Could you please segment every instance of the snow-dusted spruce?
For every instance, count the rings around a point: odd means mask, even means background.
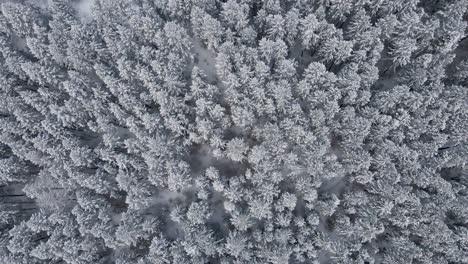
[[[361,264],[468,264],[468,43],[467,0],[72,0],[0,0],[0,263],[11,264],[61,263],[78,264],[248,263]]]

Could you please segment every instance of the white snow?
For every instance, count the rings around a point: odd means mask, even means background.
[[[28,2],[45,10],[48,8],[48,0],[29,0]],[[0,3],[2,2],[1,0]]]
[[[202,144],[199,148],[197,152],[197,161],[198,161],[201,168],[207,168],[211,166],[213,166],[212,165],[216,159],[213,155],[212,151],[213,151],[211,147],[205,144]]]
[[[203,47],[202,43],[199,40],[195,39],[193,41],[193,49],[196,55],[198,60],[195,64],[197,66],[204,71],[204,72],[208,78],[209,81],[214,83],[218,82],[218,78],[215,65],[216,65],[216,55],[211,51]]]
[[[76,9],[79,15],[83,18],[87,18],[91,16],[92,14],[92,8],[95,2],[95,0],[80,0],[75,6]]]
[[[111,216],[113,217],[111,219],[113,223],[117,225],[120,224],[122,216],[122,215],[120,212],[119,214],[115,214]]]
[[[178,199],[180,199],[185,200],[185,196],[182,194],[177,192],[169,191],[160,191],[157,196],[154,197],[153,202],[155,204],[168,204],[172,201]]]

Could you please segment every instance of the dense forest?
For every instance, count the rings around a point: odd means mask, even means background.
[[[468,264],[468,55],[468,0],[0,0],[0,263],[9,264],[191,264],[289,264]]]

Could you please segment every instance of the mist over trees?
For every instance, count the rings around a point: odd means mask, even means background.
[[[468,264],[468,75],[467,0],[44,0],[38,1],[0,0],[0,263],[10,264],[144,264],[189,263],[235,264],[247,263],[362,264]]]

